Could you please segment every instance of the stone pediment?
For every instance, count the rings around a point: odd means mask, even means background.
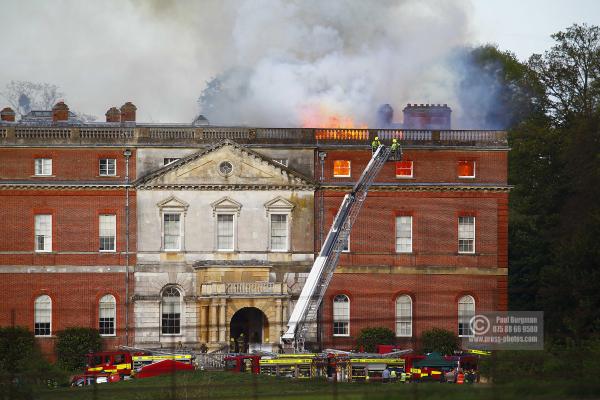
[[[212,189],[216,190],[241,188],[250,189],[268,189],[272,188],[283,189],[313,189],[317,184],[311,179],[268,158],[229,140],[225,140],[207,149],[191,155],[157,170],[139,179],[135,185],[140,189],[161,188],[183,188]]]
[[[269,201],[264,204],[267,213],[284,212],[288,213],[292,211],[294,207],[294,204],[282,197],[279,196]]]
[[[180,209],[187,210],[189,206],[189,204],[179,199],[174,196],[171,196],[166,199],[157,203],[157,207],[161,209]]]

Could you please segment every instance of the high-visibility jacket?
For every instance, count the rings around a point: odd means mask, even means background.
[[[456,383],[459,384],[463,384],[464,382],[464,373],[459,373],[458,372],[457,379]]]
[[[373,141],[371,145],[374,151],[375,150],[381,145],[381,142],[378,140],[373,140]]]
[[[402,382],[406,382],[407,374],[404,372],[401,373],[400,381]]]

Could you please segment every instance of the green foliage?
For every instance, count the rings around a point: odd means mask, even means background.
[[[382,327],[369,327],[361,330],[357,338],[357,347],[363,347],[366,352],[375,352],[378,344],[395,344],[395,335],[393,331],[388,328]]]
[[[18,374],[23,372],[25,368],[28,359],[31,359],[36,350],[34,335],[24,327],[0,327],[0,373],[11,373]]]
[[[63,368],[70,371],[79,371],[84,368],[85,364],[84,355],[90,352],[96,352],[101,350],[102,346],[102,342],[98,330],[89,328],[71,327],[57,333],[56,353],[59,365]]]
[[[459,339],[453,332],[439,328],[433,328],[423,332],[421,336],[421,351],[424,353],[437,352],[443,355],[449,355],[459,348]]]

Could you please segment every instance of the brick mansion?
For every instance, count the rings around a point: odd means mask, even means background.
[[[136,121],[136,107],[131,103],[108,109],[105,122],[83,123],[61,101],[50,111],[33,111],[18,120],[10,107],[0,111],[0,251],[0,326],[25,326],[33,332],[45,353],[52,358],[56,332],[72,326],[98,328],[107,349],[124,344],[141,348],[182,347],[218,349],[245,335],[251,349],[275,350],[304,282],[345,193],[349,192],[371,158],[371,142],[376,135],[385,145],[398,138],[404,154],[401,161],[387,162],[377,177],[354,226],[320,309],[310,347],[352,349],[361,328],[385,326],[395,332],[398,346],[416,349],[422,331],[435,327],[447,328],[460,336],[469,335],[468,320],[477,312],[507,309],[508,229],[507,137],[504,131],[450,129],[450,108],[444,105],[407,105],[403,125],[377,129],[231,127],[211,125],[202,117],[189,124],[147,124]]]

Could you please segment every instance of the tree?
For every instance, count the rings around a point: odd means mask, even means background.
[[[56,85],[45,83],[38,83],[27,81],[12,81],[6,85],[5,90],[0,93],[9,103],[18,115],[22,116],[35,109],[42,110],[50,110],[59,99],[65,96]]]
[[[391,329],[383,327],[369,327],[361,330],[357,338],[357,344],[358,348],[363,347],[366,352],[375,352],[378,344],[395,344],[395,334]]]
[[[98,330],[89,328],[71,327],[58,332],[57,335],[56,352],[59,364],[64,368],[71,371],[81,370],[85,365],[84,355],[88,353],[100,351],[102,347],[102,342]]]
[[[421,336],[421,352],[426,353],[437,352],[444,355],[449,355],[459,348],[459,339],[453,332],[439,328],[433,328],[423,332]]]
[[[598,79],[600,75],[600,27],[575,24],[565,30],[552,35],[557,43],[548,51],[543,54],[533,54],[529,60],[529,65],[547,91],[550,115],[554,118],[557,125],[567,124],[579,115],[590,116],[597,110],[600,103],[600,83]]]

